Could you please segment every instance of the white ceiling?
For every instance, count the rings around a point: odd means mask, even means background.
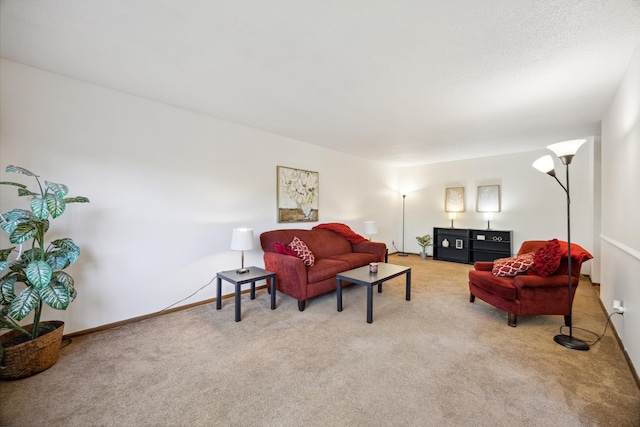
[[[162,0],[0,0],[0,55],[7,59],[121,91],[358,156],[397,165],[412,165],[539,149],[553,142],[600,134],[599,122],[640,42],[640,0]]]

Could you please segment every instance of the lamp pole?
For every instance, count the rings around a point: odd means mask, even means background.
[[[589,346],[583,341],[577,338],[573,337],[572,301],[573,300],[572,283],[572,270],[571,247],[570,203],[570,193],[569,166],[573,156],[562,156],[560,158],[565,166],[566,172],[566,187],[562,185],[562,184],[555,175],[552,175],[565,191],[566,193],[567,217],[567,251],[568,273],[568,290],[569,312],[569,335],[559,334],[554,337],[554,341],[559,344],[571,349],[586,351],[589,350]]]
[[[409,255],[405,252],[404,244],[405,236],[405,204],[406,194],[402,194],[403,199],[402,214],[402,252],[398,255],[405,257]]]

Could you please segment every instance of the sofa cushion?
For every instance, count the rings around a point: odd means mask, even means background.
[[[330,259],[345,262],[349,265],[349,269],[360,267],[367,265],[372,262],[380,262],[377,256],[372,254],[366,253],[344,253],[346,254],[335,255],[329,258]]]
[[[557,239],[553,239],[549,241],[542,247],[535,252],[533,265],[529,269],[527,273],[544,277],[551,275],[559,268],[562,255],[560,245]]]
[[[470,283],[472,283],[476,286],[488,292],[496,295],[504,299],[511,300],[515,300],[517,295],[516,289],[513,285],[514,278],[508,277],[494,276],[490,271],[480,271],[470,270],[469,275]]]
[[[336,275],[349,269],[349,265],[343,261],[324,258],[325,259],[318,259],[313,267],[307,269],[307,282],[310,284],[320,282],[327,279],[332,278],[335,280]]]
[[[495,259],[493,263],[492,274],[495,276],[501,276],[512,277],[520,273],[526,272],[534,262],[534,256],[533,252],[528,254],[525,254],[515,257]]]
[[[295,236],[289,245],[288,245],[290,249],[296,253],[303,261],[304,265],[310,267],[314,266],[315,258],[312,252],[302,240]]]

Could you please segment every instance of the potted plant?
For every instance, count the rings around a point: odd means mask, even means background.
[[[426,259],[427,255],[426,253],[426,249],[428,246],[432,246],[431,240],[431,236],[428,234],[425,235],[416,237],[417,240],[419,245],[422,249],[423,250],[419,253],[422,259]]]
[[[87,197],[67,197],[68,189],[66,185],[45,181],[43,186],[39,176],[21,167],[7,166],[6,171],[25,175],[35,178],[38,189],[32,192],[25,184],[13,182],[0,182],[0,184],[18,187],[18,196],[31,197],[29,210],[16,208],[0,215],[0,227],[9,234],[9,242],[15,246],[0,250],[0,329],[7,329],[11,331],[0,336],[0,379],[12,379],[23,378],[45,370],[56,363],[62,337],[63,322],[41,322],[41,315],[44,303],[57,310],[65,310],[76,295],[73,278],[63,271],[78,259],[80,250],[71,238],[60,238],[47,243],[45,238],[50,226],[49,217],[55,219],[64,213],[67,203],[89,203]],[[33,311],[33,324],[22,327],[19,322]]]

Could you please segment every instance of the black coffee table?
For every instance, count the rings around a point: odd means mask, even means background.
[[[411,269],[407,267],[385,263],[378,263],[378,269],[377,273],[370,273],[368,265],[354,269],[341,273],[336,276],[337,284],[337,311],[342,312],[342,282],[343,280],[367,286],[367,323],[372,323],[373,287],[378,285],[378,292],[382,293],[382,283],[406,273],[406,300],[410,301],[411,275]]]

